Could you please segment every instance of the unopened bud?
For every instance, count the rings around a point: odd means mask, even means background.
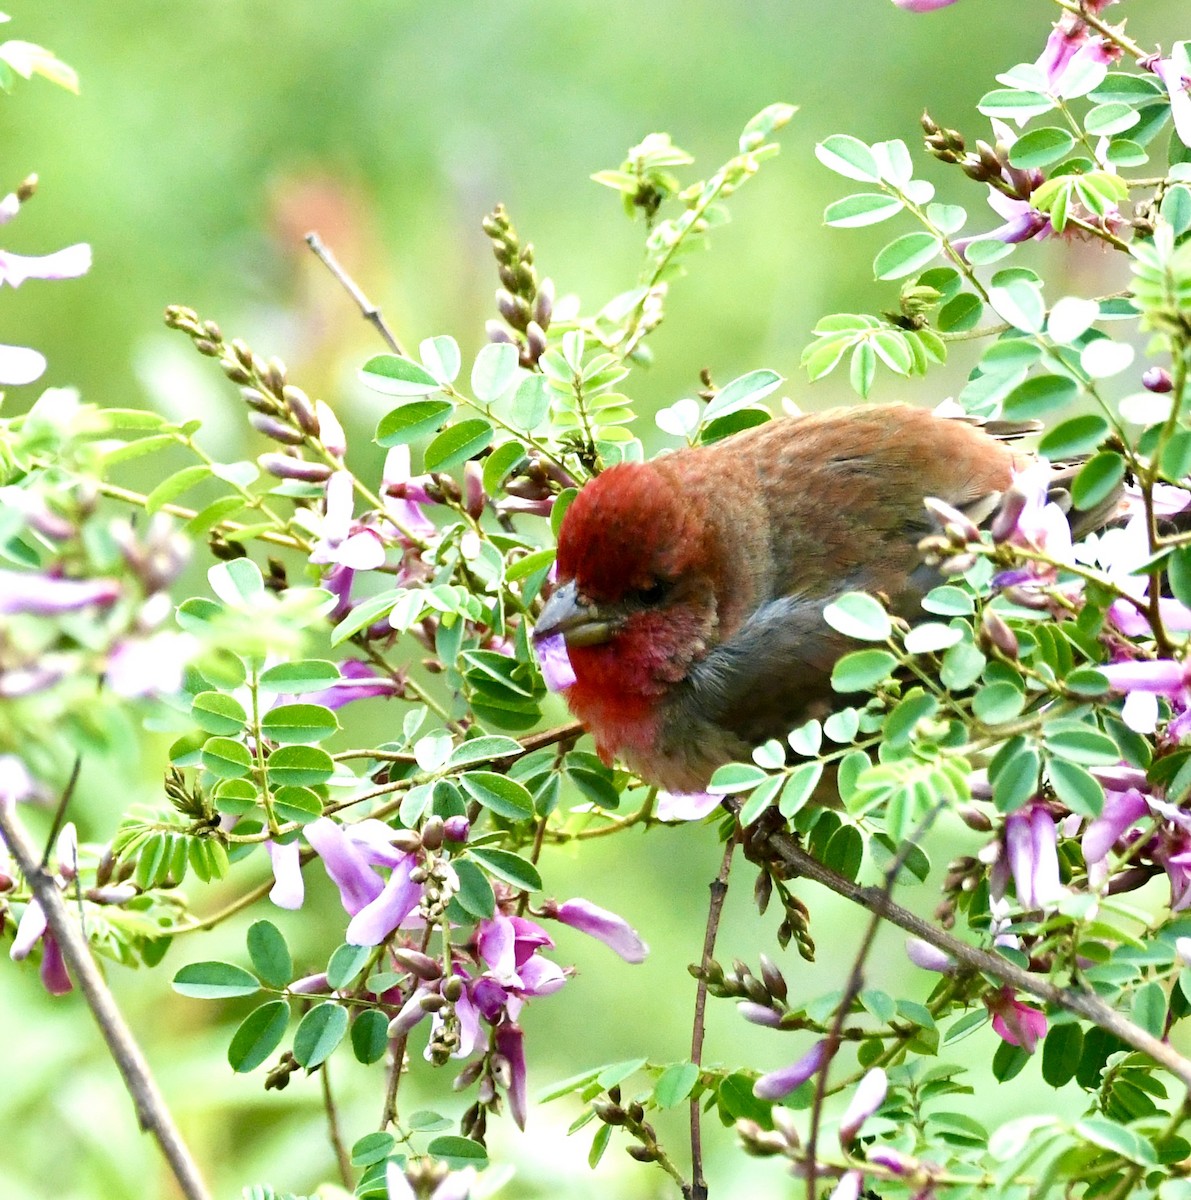
[[[501,316],[514,328],[524,330],[531,316],[530,306],[522,296],[513,294],[503,287],[496,291],[496,304]]]
[[[392,956],[395,962],[409,971],[420,979],[431,981],[441,978],[442,968],[440,962],[434,958],[422,952],[411,949],[400,948],[392,950]]]
[[[320,431],[320,427],[314,406],[305,392],[301,389],[293,385],[286,385],[282,392],[286,405],[300,427],[306,434],[317,437]]]
[[[1002,617],[992,609],[986,608],[982,617],[979,633],[979,638],[982,648],[987,649],[996,648],[1006,659],[1017,660],[1019,652],[1016,636]]]
[[[1168,371],[1159,367],[1151,367],[1144,372],[1141,380],[1143,387],[1152,392],[1160,394],[1169,393],[1173,387],[1173,381]]]
[[[263,380],[273,393],[280,396],[286,384],[287,378],[287,373],[285,365],[279,358],[273,357],[268,362],[261,374]]]
[[[254,357],[252,351],[242,339],[237,338],[230,341],[230,348],[237,358],[244,366],[250,370],[254,368]]]
[[[446,840],[459,843],[467,841],[470,833],[470,823],[466,817],[461,815],[457,815],[445,819],[443,829]]]
[[[197,351],[205,356],[212,357],[216,357],[220,355],[221,349],[218,345],[203,337],[196,337],[192,343]]]
[[[760,957],[760,966],[762,977],[770,994],[780,1000],[785,1000],[787,996],[787,984],[785,979],[778,967],[769,957],[762,953]]]
[[[453,975],[446,980],[442,986],[442,993],[446,1000],[452,1004],[458,1001],[462,996],[464,992],[464,980],[457,975]]]
[[[474,520],[478,520],[483,513],[487,499],[483,484],[483,468],[479,462],[472,460],[466,463],[464,467],[464,486],[465,508],[468,513]]]
[[[221,330],[219,325],[212,320],[207,320],[203,322],[202,328],[205,336],[212,341],[217,343],[221,343],[223,339]]]
[[[442,817],[436,814],[427,818],[421,830],[421,836],[422,844],[427,850],[434,851],[441,847],[444,837],[445,824]]]
[[[957,814],[963,823],[976,832],[990,832],[993,827],[992,821],[984,811],[974,806],[963,806],[957,810]]]
[[[241,385],[246,385],[251,383],[253,377],[249,371],[233,358],[226,356],[220,360],[220,367],[228,378],[234,383]]]
[[[288,425],[271,415],[260,412],[251,412],[249,416],[249,422],[252,427],[272,440],[288,445],[300,445],[305,439],[305,435],[299,430]]]
[[[278,478],[300,480],[310,482],[324,482],[332,475],[332,468],[325,464],[311,462],[287,455],[266,453],[258,457],[258,463],[262,469]]]
[[[548,277],[541,280],[538,288],[533,307],[533,319],[543,331],[549,328],[553,312],[555,296],[555,286],[552,279]]]
[[[541,326],[535,321],[531,320],[525,327],[526,339],[526,353],[531,361],[536,362],[547,347],[547,341],[545,333]]]
[[[658,1149],[654,1146],[642,1145],[634,1143],[627,1147],[627,1153],[636,1160],[643,1163],[648,1163],[656,1161],[658,1157]]]
[[[419,1005],[423,1011],[430,1013],[435,1013],[440,1011],[447,1006],[447,1002],[445,998],[439,994],[435,993],[428,993],[419,999]]]
[[[255,411],[265,413],[273,413],[277,410],[275,402],[256,388],[246,386],[241,388],[241,396],[247,405]]]
[[[39,178],[36,173],[32,173],[23,180],[18,186],[16,190],[16,194],[19,201],[23,203],[32,198],[36,191],[38,186]]]
[[[500,322],[493,320],[488,320],[485,324],[485,331],[489,342],[496,343],[514,343],[515,339]]]
[[[928,496],[922,501],[936,523],[957,546],[980,541],[980,531],[973,521],[963,512],[939,498]]]

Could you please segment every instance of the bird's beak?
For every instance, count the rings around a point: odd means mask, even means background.
[[[615,632],[615,624],[599,611],[596,606],[581,602],[576,585],[572,580],[560,586],[548,600],[534,628],[533,637],[538,641],[561,634],[569,647],[593,646],[609,641]]]

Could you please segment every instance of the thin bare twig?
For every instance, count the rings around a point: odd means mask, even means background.
[[[45,913],[49,930],[60,947],[66,966],[79,985],[133,1101],[140,1128],[154,1136],[186,1200],[212,1200],[197,1165],[183,1139],[152,1076],[147,1060],[120,1012],[94,960],[79,925],[67,907],[55,879],[40,867],[38,853],[14,808],[0,803],[0,834]]]
[[[329,1062],[324,1061],[319,1068],[324,1106],[327,1116],[329,1137],[333,1147],[341,1180],[345,1188],[350,1190],[353,1186],[351,1157],[342,1136],[337,1109],[331,1087]]]
[[[362,290],[340,264],[332,252],[321,239],[317,232],[311,231],[305,237],[306,242],[315,255],[328,269],[357,305],[365,319],[371,323],[394,354],[404,356],[404,351],[384,320],[380,309],[369,300]]]
[[[718,928],[728,888],[728,879],[737,842],[735,829],[727,842],[718,875],[709,886],[710,898],[707,922],[701,958],[693,1022],[691,1060],[696,1067],[701,1066],[705,1026],[705,1015],[707,995],[707,971],[713,957]],[[695,1090],[690,1099],[690,1134],[692,1173],[690,1185],[683,1184],[683,1193],[686,1200],[707,1200],[708,1190],[703,1174],[701,1130],[701,1098]]]
[[[1014,988],[1086,1019],[1152,1059],[1191,1089],[1191,1061],[1104,1003],[1093,992],[1060,986],[1020,967],[999,954],[970,945],[894,903],[882,888],[859,885],[818,862],[788,834],[776,834],[767,839],[770,851],[799,874],[814,881],[948,954],[959,964],[991,976]]]

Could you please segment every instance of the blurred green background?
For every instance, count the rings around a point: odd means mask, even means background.
[[[501,200],[561,292],[579,292],[589,312],[635,281],[644,227],[625,221],[616,195],[587,180],[652,130],[665,130],[698,160],[689,178],[703,177],[732,153],[744,122],[775,99],[802,106],[781,137],[783,152],[731,202],[733,218],[672,290],[668,319],[652,340],[655,367],[633,373],[630,391],[647,413],[695,390],[703,366],[721,383],[756,366],[782,371],[792,399],[818,408],[850,397],[835,377],[811,391],[798,379],[798,355],[824,312],[893,307],[896,288],[872,283],[871,258],[894,227],[844,232],[821,226],[823,205],[852,189],[813,159],[813,144],[834,131],[917,144],[921,109],[973,139],[988,132],[973,106],[997,72],[1038,55],[1057,8],[1041,0],[965,0],[935,15],[909,16],[885,0],[785,0],[495,4],[230,0],[190,5],[111,0],[99,6],[19,2],[4,33],[46,45],[81,73],[79,98],[35,79],[0,104],[7,190],[36,170],[42,191],[3,234],[6,248],[32,254],[88,240],[96,263],[85,280],[0,291],[3,341],[38,346],[51,360],[44,383],[79,386],[88,401],[204,417],[209,449],[220,458],[250,454],[233,389],[160,320],[166,303],[185,303],[288,364],[292,378],[339,410],[361,455],[384,402],[355,382],[359,362],[382,347],[343,293],[305,248],[301,235],[316,228],[408,345],[450,331],[470,357],[481,344],[497,278],[479,219]],[[687,1055],[694,988],[684,965],[698,957],[706,895],[721,854],[710,828],[688,827],[593,844],[580,857],[557,853],[545,861],[546,888],[562,898],[581,894],[627,915],[655,948],[647,965],[631,969],[579,935],[562,934],[559,958],[579,965],[576,980],[527,1011],[532,1091],[593,1064],[644,1054],[659,1062]],[[32,970],[5,969],[0,998],[6,1056],[0,1093],[0,1194],[5,1200],[174,1196],[78,998],[46,999]],[[243,923],[177,943],[159,973],[112,972],[114,985],[219,1196],[256,1180],[300,1192],[334,1176],[316,1077],[265,1094],[260,1075],[232,1076],[223,1053],[241,1010],[173,997],[166,980],[186,960],[223,956],[243,960]],[[662,1172],[630,1163],[616,1141],[596,1174],[585,1166],[590,1132],[563,1137],[577,1109],[566,1100],[534,1111],[528,1138],[498,1127],[493,1156],[519,1164],[504,1197],[671,1196]],[[840,904],[803,884],[821,954],[814,968],[783,958],[797,994],[818,994],[839,984],[860,925]],[[119,779],[84,773],[77,808],[86,836],[105,838],[129,800],[155,800],[164,748],[156,743]],[[770,1069],[796,1058],[808,1043],[748,1026],[724,1003],[712,1003],[706,1058]],[[729,1135],[712,1132],[708,1173],[716,1200],[794,1193],[777,1166],[740,1157]],[[313,970],[343,929],[336,897],[316,885],[302,914],[269,914]],[[775,916],[758,923],[750,906],[751,872],[737,869],[719,946],[725,959],[771,947]],[[331,1063],[349,1141],[376,1126],[381,1076],[338,1059]],[[1134,0],[1117,9],[1142,45],[1185,36],[1186,0]],[[880,383],[876,398],[933,403],[957,389],[968,364],[961,360],[922,383]],[[872,962],[871,981],[925,996],[930,980],[910,978],[898,937],[886,933]],[[975,229],[997,224],[978,187],[934,164],[922,171],[973,213]],[[1101,268],[1101,250],[1081,245],[1038,248],[1074,275]],[[435,1104],[445,1081],[417,1060],[404,1108]],[[1079,1095],[1045,1088],[1031,1063],[1040,1108],[1079,1109]],[[256,878],[256,863],[233,872],[226,897]],[[682,1112],[662,1135],[682,1160]],[[21,409],[36,392],[16,389],[5,403]],[[380,707],[373,720],[379,738],[394,712]],[[991,1057],[992,1036],[979,1046],[964,1057]],[[929,912],[929,891],[904,897]],[[652,426],[641,431],[650,449],[662,443]]]

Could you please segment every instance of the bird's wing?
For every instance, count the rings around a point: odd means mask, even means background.
[[[692,668],[672,711],[675,718],[693,728],[705,724],[724,728],[751,744],[784,735],[810,718],[828,716],[836,699],[830,684],[831,670],[839,657],[857,645],[832,629],[823,618],[824,598],[785,596],[761,606],[732,636],[716,646]]]

